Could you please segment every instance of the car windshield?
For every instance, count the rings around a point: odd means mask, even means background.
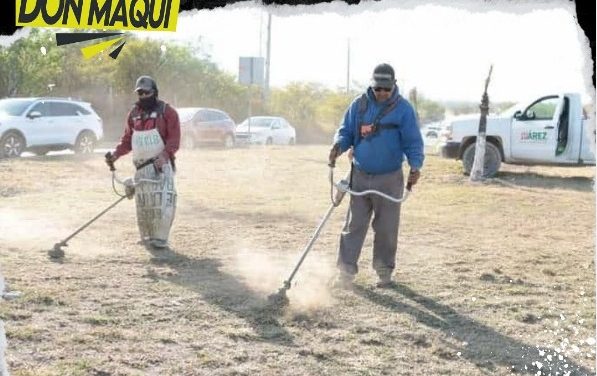
[[[179,108],[178,107],[177,112],[179,116],[179,121],[181,122],[185,122],[190,121],[197,112],[197,109],[193,108]]]
[[[12,116],[20,116],[31,103],[34,101],[30,99],[21,99],[13,98],[11,99],[4,99],[0,100],[0,114]]]
[[[251,127],[262,128],[269,128],[271,124],[274,119],[270,118],[258,118],[252,117],[254,118],[250,118],[250,124]],[[248,128],[249,120],[249,119],[245,119],[242,123],[239,124],[238,128]]]

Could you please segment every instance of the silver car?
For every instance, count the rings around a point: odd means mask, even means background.
[[[296,130],[287,120],[281,117],[267,116],[256,116],[246,119],[237,126],[236,131],[236,138],[238,143],[273,145],[271,144],[286,145],[294,145],[296,142]]]

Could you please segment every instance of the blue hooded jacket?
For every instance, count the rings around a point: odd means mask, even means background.
[[[401,168],[405,155],[411,168],[412,169],[421,169],[424,159],[424,143],[417,122],[415,111],[409,102],[400,96],[395,107],[387,114],[379,120],[379,125],[390,124],[398,124],[397,128],[379,128],[374,136],[360,137],[359,124],[372,124],[376,117],[385,107],[389,103],[395,100],[399,96],[398,87],[395,85],[393,94],[387,101],[378,103],[371,88],[367,89],[366,95],[368,103],[364,113],[360,114],[359,107],[360,96],[354,100],[345,113],[343,121],[335,134],[334,142],[339,144],[343,152],[354,146],[353,162],[358,169],[370,174],[383,174],[392,172]]]

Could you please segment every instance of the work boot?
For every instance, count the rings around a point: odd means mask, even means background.
[[[168,243],[166,240],[160,239],[150,239],[149,243],[153,248],[160,249],[164,249],[168,248]]]
[[[381,288],[389,288],[393,287],[395,283],[392,279],[392,275],[391,272],[382,272],[377,274],[379,278],[377,284],[376,282],[376,287]]]
[[[355,275],[350,274],[345,272],[340,272],[335,278],[332,282],[331,287],[335,289],[339,289],[348,290],[353,288],[354,278],[355,280]]]

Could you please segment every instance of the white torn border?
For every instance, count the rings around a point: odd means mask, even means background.
[[[7,347],[6,337],[5,333],[4,324],[2,320],[0,320],[0,376],[9,376],[8,367],[5,358],[5,350]],[[5,289],[5,284],[3,276],[0,271],[0,303],[1,303]]]
[[[265,6],[260,2],[241,2],[228,5],[223,9],[235,9],[251,7],[266,7],[272,14],[280,17],[311,13],[335,13],[348,16],[360,13],[364,11],[373,12],[382,12],[389,8],[412,9],[420,6],[431,5],[453,8],[465,9],[470,12],[484,12],[495,11],[521,14],[544,9],[563,8],[576,16],[574,3],[567,0],[525,0],[514,2],[507,0],[486,1],[482,0],[462,0],[458,1],[446,0],[423,1],[419,0],[398,0],[368,1],[364,0],[358,5],[349,5],[344,2],[337,1],[329,3],[310,5],[277,5]],[[591,57],[591,53],[588,39],[581,27],[577,23],[578,36],[585,57],[582,67],[586,92],[590,95],[592,107],[588,112],[589,120],[585,135],[589,139],[594,138],[593,132],[596,128],[596,110],[595,106],[596,94],[591,78],[595,64]],[[4,351],[6,344],[3,325],[0,320],[0,376],[7,376],[6,364],[4,358]],[[30,28],[23,28],[11,36],[0,36],[0,46],[8,46],[18,39],[28,35]],[[0,274],[0,292],[4,292],[4,282]],[[199,10],[181,12],[183,16]],[[595,143],[591,143],[593,152],[595,153]],[[594,259],[597,263],[597,251]]]

